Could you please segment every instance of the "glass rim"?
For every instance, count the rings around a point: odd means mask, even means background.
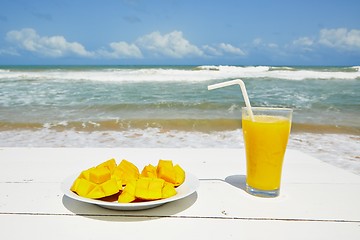
[[[293,109],[292,108],[282,107],[251,107],[252,110],[268,110],[283,111],[289,111],[293,112]],[[247,108],[248,107],[244,106],[243,105],[242,110],[246,110],[247,112]]]

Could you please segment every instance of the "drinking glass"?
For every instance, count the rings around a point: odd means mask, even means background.
[[[280,187],[283,161],[291,128],[292,114],[293,110],[288,108],[252,107],[253,119],[251,117],[246,107],[242,107],[242,125],[246,154],[247,171],[246,182],[246,191],[253,195],[263,197],[277,197],[280,192]]]

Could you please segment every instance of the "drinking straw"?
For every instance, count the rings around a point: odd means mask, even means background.
[[[208,90],[211,90],[224,87],[238,84],[239,85],[242,92],[243,97],[245,101],[245,106],[246,104],[247,111],[252,121],[254,121],[254,118],[249,98],[247,94],[246,88],[244,82],[240,79],[236,79],[234,80],[228,81],[211,85],[208,86]]]

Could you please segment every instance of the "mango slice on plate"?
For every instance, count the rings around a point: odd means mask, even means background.
[[[111,179],[111,174],[110,170],[106,167],[97,167],[92,169],[91,169],[89,173],[89,180],[94,183],[99,184],[103,183]]]
[[[182,184],[185,180],[185,171],[178,165],[173,166],[173,164],[171,160],[159,160],[157,167],[157,174],[159,178],[163,179],[168,182],[174,184],[174,186],[178,186]]]
[[[94,183],[92,183],[92,182],[82,178],[77,178],[73,184],[71,188],[71,190],[75,192],[80,196],[87,197],[88,193],[92,191],[97,185]]]
[[[129,203],[134,201],[135,200],[136,200],[135,194],[136,188],[137,180],[130,180],[125,187],[120,195],[119,194],[118,201],[120,203]]]
[[[153,200],[157,200],[170,197],[176,195],[176,191],[174,185],[171,184],[162,179],[145,177],[140,177],[139,179],[130,181],[126,186],[120,195],[119,194],[118,202],[123,203],[127,203],[132,202],[136,200],[143,200],[148,201]]]
[[[82,171],[78,177],[78,178],[87,179],[85,180],[90,180],[90,172],[96,167],[91,167],[93,168],[90,168],[86,170]]]
[[[144,167],[141,174],[136,166],[132,163],[124,159],[117,165],[115,159],[110,159],[98,165],[90,168],[81,172],[72,185],[71,190],[80,196],[95,199],[99,199],[110,196],[118,196],[118,202],[123,203],[128,203],[136,201],[148,201],[166,198],[173,196],[177,193],[175,188],[183,183],[185,179],[185,171],[178,165],[174,166],[172,160],[159,160],[158,165],[154,166],[150,164]]]
[[[96,185],[94,189],[93,189],[88,193],[83,197],[85,197],[93,199],[97,199],[100,198],[105,197],[105,194],[101,187],[102,186]]]
[[[157,168],[154,166],[150,164],[146,166],[145,166],[141,173],[141,176],[144,177],[157,178]]]
[[[124,160],[121,161],[118,166],[114,169],[113,174],[114,175],[116,179],[121,179],[123,185],[126,185],[129,181],[138,179],[140,174],[138,168],[132,163],[124,159]]]
[[[105,182],[100,185],[101,188],[104,193],[104,197],[107,196],[109,196],[118,193],[119,191],[120,190],[116,180],[115,179],[111,179]]]
[[[112,159],[110,159],[102,163],[95,167],[99,168],[104,167],[105,167],[109,169],[112,174],[113,172],[116,167],[117,166],[116,161],[113,157]]]
[[[185,180],[185,172],[178,164],[176,165],[175,165],[173,169],[174,169],[175,173],[175,181],[174,185],[176,186],[180,186]]]
[[[161,199],[162,197],[162,189],[165,181],[163,179],[153,178],[148,178],[142,177],[137,180],[135,195],[136,198],[144,200],[154,200]]]
[[[165,182],[163,187],[162,190],[162,198],[168,198],[177,194],[177,193],[173,184],[166,182]]]
[[[173,169],[173,164],[171,160],[159,160],[157,167],[157,174],[159,178],[163,179],[168,182],[173,183],[175,183],[176,179],[175,171]]]

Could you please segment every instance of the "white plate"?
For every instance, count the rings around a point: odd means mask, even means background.
[[[182,199],[190,195],[196,191],[199,186],[199,180],[193,175],[189,173],[186,173],[186,177],[184,183],[180,186],[176,188],[177,194],[169,198],[157,200],[143,202],[127,203],[110,202],[82,197],[71,191],[70,189],[74,181],[79,174],[70,176],[64,180],[61,186],[62,190],[66,196],[78,201],[86,203],[94,204],[105,208],[117,210],[140,210],[152,208],[162,205],[166,203],[171,202]]]

